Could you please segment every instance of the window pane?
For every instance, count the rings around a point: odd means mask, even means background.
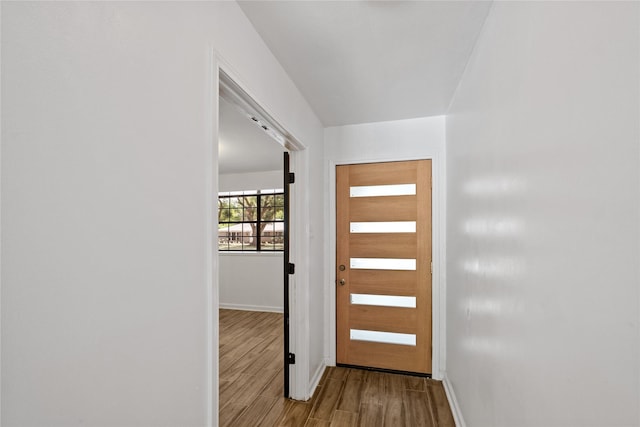
[[[266,236],[273,235],[274,232],[275,234],[275,223],[273,222],[263,222],[262,225],[262,229],[261,234],[262,236]]]
[[[257,197],[255,196],[244,196],[240,198],[243,207],[255,207],[257,203]]]
[[[242,219],[242,206],[240,201],[238,198],[232,197],[234,198],[229,198],[229,221],[241,221]]]
[[[255,207],[245,207],[243,210],[243,216],[242,220],[245,221],[254,221],[257,219],[256,216],[257,212]]]
[[[231,214],[229,209],[220,209],[218,212],[218,222],[221,223],[230,221],[231,217]]]
[[[261,251],[272,251],[276,250],[275,245],[271,237],[261,237]]]
[[[255,221],[257,218],[257,198],[254,196],[250,196],[246,197],[242,197],[240,201],[241,201],[243,208],[243,221]]]
[[[255,231],[257,227],[257,226],[255,222],[251,223],[245,223],[239,224],[241,231],[242,229],[242,233],[245,237],[249,237],[255,235],[254,229]]]
[[[285,206],[284,205],[284,195],[280,194],[275,196],[275,205],[281,207]]]
[[[283,224],[280,222],[269,222],[264,225],[264,228],[261,233],[261,250],[282,250],[284,245],[283,244]]]
[[[225,222],[229,220],[229,199],[227,198],[219,198],[218,201],[218,222]]]
[[[241,221],[242,219],[242,208],[233,208],[231,209],[230,210],[229,217],[229,221],[233,222],[236,221]]]
[[[276,213],[275,218],[277,220],[284,220],[284,208],[280,207],[276,209]]]
[[[244,232],[243,246],[243,250],[257,250],[257,239],[256,235],[257,231],[257,223],[250,223],[248,224],[243,224]]]
[[[226,224],[219,227],[218,232],[219,250],[229,250],[229,228],[228,224]]]
[[[274,205],[274,196],[272,195],[262,195],[261,198],[261,206],[264,207],[273,207]]]
[[[250,236],[245,239],[245,241],[242,245],[242,250],[245,251],[255,251],[256,249],[256,239],[254,236]]]
[[[275,230],[273,221],[268,223],[263,223],[263,228],[261,232],[261,250],[273,250]]]
[[[234,251],[241,250],[242,248],[242,243],[237,240],[234,239],[229,241],[228,248],[229,251]]]
[[[283,250],[284,246],[283,242],[281,238],[267,237],[261,237],[261,250],[266,251],[276,251]]]
[[[261,220],[268,221],[270,221],[274,219],[275,212],[275,208],[272,206],[266,206],[261,208]]]

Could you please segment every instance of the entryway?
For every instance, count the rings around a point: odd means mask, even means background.
[[[427,375],[432,372],[432,279],[431,160],[410,161],[336,166],[336,294],[337,364],[359,366]]]
[[[297,222],[289,216],[290,204],[295,205],[296,197],[290,197],[289,189],[294,177],[289,165],[296,166],[296,153],[305,147],[287,132],[281,125],[223,70],[219,69],[218,187],[217,248],[218,303],[220,308],[219,387],[218,405],[221,419],[232,413],[237,405],[235,396],[229,401],[229,390],[239,391],[234,387],[227,388],[239,378],[247,379],[247,384],[255,384],[255,374],[269,374],[269,390],[279,390],[280,396],[289,397],[295,392],[290,390],[290,371],[295,370],[289,335],[300,322],[289,322],[289,313],[296,308],[289,301],[290,281],[293,277],[293,265],[289,261],[290,252],[297,253],[296,245],[289,245],[289,234],[296,236]],[[224,333],[225,321],[241,318],[246,313],[253,320],[240,323],[258,325],[253,332],[246,330],[244,337],[230,339]],[[264,326],[254,319],[269,318],[268,325],[280,327],[269,331],[267,338],[261,333],[253,339],[248,338]],[[223,168],[223,158],[233,160]],[[277,161],[271,162],[273,153],[277,154]],[[245,397],[251,393],[241,392]]]

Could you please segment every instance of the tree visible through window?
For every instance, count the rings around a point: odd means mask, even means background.
[[[224,251],[282,251],[284,247],[284,195],[282,189],[230,192],[219,193],[218,204],[218,222],[219,250]]]

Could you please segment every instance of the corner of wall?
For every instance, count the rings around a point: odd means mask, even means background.
[[[452,385],[445,371],[443,377],[443,383],[445,391],[454,420],[456,427],[467,427],[465,422]]]
[[[326,358],[318,367],[311,378],[309,384],[309,389],[307,393],[310,399],[313,395],[318,386],[323,374],[325,370],[328,365]]]

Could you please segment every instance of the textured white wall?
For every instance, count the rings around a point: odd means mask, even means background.
[[[219,256],[219,266],[220,306],[226,308],[261,310],[283,312],[283,253],[227,253],[221,252]],[[239,174],[220,174],[219,191],[234,191],[279,188],[283,187],[283,171],[268,171]]]
[[[327,177],[325,187],[326,231],[327,271],[331,273],[327,275],[326,317],[332,325],[326,332],[327,361],[335,364],[335,165],[355,163],[418,159],[432,159],[433,189],[433,250],[434,272],[433,286],[434,308],[433,325],[434,333],[433,346],[439,355],[434,358],[433,372],[434,378],[440,378],[443,365],[438,365],[438,361],[444,361],[444,337],[439,333],[444,326],[441,322],[444,311],[438,309],[444,305],[445,195],[444,180],[445,152],[445,116],[432,117],[325,128],[325,164]]]
[[[639,325],[640,240],[639,63],[639,3],[601,2],[495,2],[487,20],[447,118],[447,278],[448,298],[447,373],[468,426],[639,426],[640,378]]]
[[[216,125],[217,112],[207,107],[216,91],[208,92],[211,48],[221,54],[240,81],[280,122],[310,148],[321,146],[323,131],[317,118],[234,2],[18,2],[2,4],[2,426],[201,426],[207,423],[207,410],[217,399],[207,393],[211,346],[207,344],[210,303],[207,287],[207,223],[207,162],[215,161],[209,127]],[[303,286],[322,286],[322,279],[311,277]],[[321,251],[310,255],[322,259]]]

